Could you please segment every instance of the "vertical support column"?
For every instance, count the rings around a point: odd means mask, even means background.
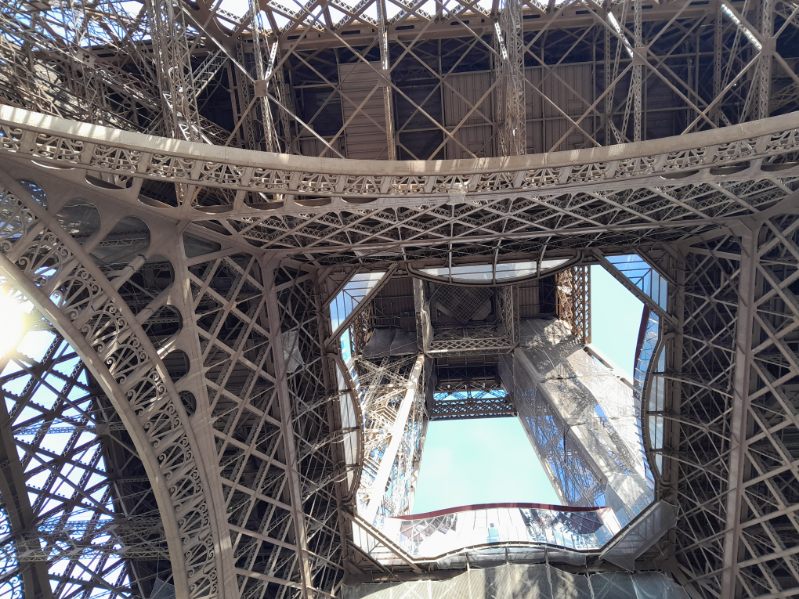
[[[723,87],[722,82],[723,73],[722,64],[722,58],[724,53],[723,36],[723,30],[724,22],[721,7],[721,0],[716,0],[715,5],[714,23],[713,64],[713,98],[711,102],[720,96]],[[717,127],[721,125],[721,103],[716,103],[711,116]]]
[[[675,260],[674,278],[676,283],[674,291],[674,303],[671,312],[676,317],[671,329],[674,336],[668,347],[666,370],[670,372],[683,372],[683,358],[684,348],[683,333],[685,329],[685,255],[680,253]],[[666,489],[660,494],[663,498],[677,505],[679,491],[677,485],[680,475],[680,461],[673,459],[673,455],[680,443],[680,427],[677,421],[667,421],[669,428],[669,441],[664,447],[671,450],[664,455],[663,466],[663,479]],[[671,415],[675,418],[679,418],[683,394],[682,387],[682,380],[677,376],[668,381],[668,399],[665,405],[670,406]]]
[[[274,368],[275,386],[278,400],[286,468],[285,473],[291,505],[291,513],[297,550],[298,567],[303,597],[309,597],[309,591],[312,587],[312,575],[308,549],[308,535],[303,504],[302,489],[299,476],[298,454],[294,434],[292,404],[287,379],[288,374],[285,361],[280,322],[280,309],[274,282],[275,275],[274,264],[268,264],[263,267],[264,285],[268,290],[266,300],[267,320]]]
[[[267,92],[275,62],[277,51],[277,40],[273,43],[271,50],[263,37],[261,12],[257,0],[250,0],[250,11],[252,15],[252,38],[256,79],[255,94],[261,113],[263,128],[264,149],[269,152],[276,152],[280,150]],[[268,55],[269,63],[267,68],[265,67],[264,56],[265,50]]]
[[[683,393],[682,379],[675,377],[667,381],[667,394],[663,408],[668,407],[664,423],[663,466],[660,490],[657,497],[678,506],[679,498],[680,460],[674,457],[679,446],[681,433],[680,418]],[[672,273],[675,279],[674,294],[671,300],[670,311],[676,317],[671,330],[673,336],[666,347],[667,355],[666,372],[683,373],[685,306],[685,287],[686,271],[684,253],[674,256]],[[669,542],[672,547],[677,547],[677,530],[673,529],[668,532]],[[675,567],[672,571],[679,572],[679,568]]]
[[[521,1],[517,0],[503,0],[496,26],[496,33],[499,57],[498,58],[497,74],[499,81],[499,92],[498,113],[500,154],[505,156],[520,155],[527,151],[524,58],[525,50],[523,38]]]
[[[281,130],[283,137],[283,151],[287,153],[296,154],[300,153],[298,139],[294,134],[289,115],[297,114],[294,108],[294,103],[293,90],[287,82],[285,77],[283,68],[280,67],[272,71],[272,77],[275,81],[275,95],[279,104],[278,116],[281,126]],[[274,60],[272,68],[277,64],[277,60]]]
[[[404,431],[416,397],[424,365],[424,355],[419,355],[416,360],[408,378],[404,396],[397,411],[396,417],[392,425],[390,436],[390,441],[383,455],[371,489],[371,496],[363,516],[367,522],[372,523],[382,502],[384,493],[390,477],[393,466],[400,448]]]
[[[196,310],[192,293],[189,266],[181,232],[168,222],[151,222],[149,226],[155,237],[164,241],[158,250],[169,258],[174,268],[175,283],[169,294],[172,306],[178,309],[182,320],[182,326],[175,346],[184,350],[189,358],[189,371],[176,386],[179,392],[188,391],[195,397],[196,407],[195,417],[190,421],[199,449],[197,459],[202,462],[207,472],[217,472],[216,449],[214,442],[214,417],[211,410],[204,370],[206,366],[198,330]],[[218,564],[218,580],[221,596],[235,597],[237,593],[233,549],[228,528],[226,502],[217,476],[209,476],[209,488],[206,492],[213,505],[220,508],[211,510],[210,516],[215,522],[214,527],[219,531],[215,545],[216,557]]]
[[[575,338],[582,344],[587,344],[591,342],[590,301],[590,267],[581,264],[564,270],[556,274],[557,289],[556,296],[556,312],[558,318],[568,323]]]
[[[757,118],[762,119],[768,117],[770,113],[770,100],[772,80],[772,55],[774,50],[773,27],[773,0],[762,0],[760,25],[763,45],[760,51],[760,56],[758,68],[758,99]]]
[[[336,463],[341,469],[339,478],[332,492],[338,505],[336,521],[340,543],[344,545],[343,555],[352,550],[349,546],[352,538],[351,531],[344,516],[344,506],[348,505],[353,496],[354,489],[348,484],[350,472],[349,468],[352,462],[348,461],[347,442],[355,433],[351,431],[357,423],[354,411],[341,406],[342,397],[349,392],[353,406],[359,399],[353,382],[341,357],[324,349],[321,358],[324,364],[322,370],[323,383],[327,394],[336,399],[326,404],[327,419],[338,440],[334,443],[332,452]],[[323,283],[318,269],[313,272],[315,292],[315,309],[318,326],[318,336],[319,348],[326,348],[326,341],[330,334],[332,325],[327,314],[326,306],[322,300]],[[335,358],[338,358],[343,366],[340,371]],[[350,416],[352,421],[343,422],[346,416]]]
[[[256,150],[260,148],[260,143],[258,127],[256,120],[254,106],[256,102],[255,91],[255,81],[252,76],[247,70],[248,55],[243,42],[239,40],[236,46],[236,58],[239,68],[232,68],[230,72],[232,88],[231,90],[234,110],[234,126],[233,131],[246,149]]]
[[[723,570],[721,578],[721,597],[736,597],[738,563],[741,531],[740,527],[741,513],[743,506],[743,489],[750,392],[749,394],[751,368],[757,259],[757,231],[744,229],[742,239],[735,340],[735,368],[733,378],[733,393],[729,429],[728,483],[726,501],[726,519],[724,533]]]
[[[633,101],[633,140],[637,142],[642,140],[642,125],[643,111],[642,107],[643,97],[643,64],[645,60],[645,55],[646,49],[643,45],[642,26],[642,13],[641,0],[633,0],[634,24],[634,51],[632,73]]]
[[[603,85],[602,92],[604,95],[604,112],[603,116],[604,122],[604,145],[610,145],[614,139],[612,128],[613,94],[608,89],[612,81],[611,72],[611,58],[610,54],[611,48],[611,39],[610,30],[606,23],[609,18],[605,14],[604,19],[605,26],[602,27],[603,35]]]
[[[250,0],[248,12],[242,20],[249,20],[250,37],[238,37],[232,50],[203,29],[230,61],[228,73],[234,122],[233,133],[245,148],[273,152],[290,151],[290,142],[288,138],[289,125],[286,113],[292,103],[283,99],[280,87],[283,83],[281,67],[276,68],[278,61],[278,40],[269,45],[263,16],[257,0]],[[286,139],[282,148],[272,108],[273,102],[280,105],[279,116]],[[202,25],[193,22],[202,29]]]
[[[380,54],[381,74],[383,79],[382,87],[385,121],[385,128],[387,148],[387,156],[388,160],[396,160],[396,146],[394,132],[394,122],[392,96],[391,81],[390,56],[388,44],[386,6],[385,0],[378,0],[377,5],[379,24],[378,34],[379,38]]]
[[[191,141],[201,141],[201,130],[193,78],[188,33],[182,10],[176,6],[173,0],[149,0],[147,4],[153,47],[155,67],[157,72],[167,130],[175,136]]]
[[[420,353],[424,353],[428,351],[432,338],[432,329],[430,317],[430,312],[429,301],[426,296],[425,291],[425,283],[422,279],[413,277],[414,305],[416,313],[417,346]]]
[[[586,266],[577,267],[576,288],[578,294],[579,302],[575,310],[575,316],[578,323],[578,327],[583,343],[587,344],[591,344],[591,284],[590,267]]]

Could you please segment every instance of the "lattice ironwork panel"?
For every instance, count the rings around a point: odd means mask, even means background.
[[[502,389],[499,393],[487,391],[464,391],[456,392],[444,397],[442,393],[436,393],[431,403],[430,420],[446,420],[516,416],[516,410],[511,398]]]
[[[591,340],[591,305],[590,266],[576,266],[564,270],[556,274],[556,313],[558,318],[569,324],[573,334],[582,344],[589,344]]]

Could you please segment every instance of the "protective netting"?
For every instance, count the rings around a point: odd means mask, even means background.
[[[396,527],[384,526],[386,534],[392,533],[391,539],[410,556],[421,559],[436,559],[467,547],[484,546],[506,547],[512,544],[546,545],[578,550],[597,550],[610,541],[619,530],[609,509],[588,509],[584,511],[570,511],[553,507],[513,507],[497,506],[485,507],[478,505],[467,509],[445,510],[440,514],[425,518],[405,518],[398,516],[392,519]]]
[[[470,570],[446,580],[424,580],[399,583],[371,583],[344,585],[342,599],[509,599],[513,598],[560,599],[652,599],[659,598],[680,599],[689,597],[684,590],[669,577],[659,572],[575,574],[563,571],[548,565],[515,565],[508,564],[497,567]]]
[[[570,327],[560,319],[523,320],[520,325],[520,347],[500,361],[500,377],[514,399],[515,405],[535,448],[564,505],[584,507],[583,511],[546,505],[539,509],[477,505],[424,518],[403,518],[406,498],[411,495],[415,458],[419,452],[419,418],[409,417],[398,453],[393,458],[388,487],[371,488],[382,453],[371,448],[370,429],[385,436],[395,418],[393,410],[387,420],[365,428],[366,451],[361,490],[362,507],[378,498],[382,506],[368,519],[396,546],[412,559],[439,560],[470,547],[496,548],[515,545],[561,547],[570,550],[605,550],[608,561],[629,563],[673,525],[673,507],[663,503],[653,504],[654,490],[642,446],[640,391],[572,336]],[[406,393],[406,378],[400,376],[389,389],[378,385],[389,372],[368,362],[357,380],[362,390],[361,409],[372,421],[392,405],[385,400],[393,394],[398,402]],[[378,377],[366,385],[370,370]],[[375,461],[374,473],[368,467],[371,458]],[[387,436],[380,447],[387,446]]]
[[[653,500],[653,485],[646,475],[648,469],[642,448],[640,401],[636,400],[633,385],[619,376],[597,356],[584,348],[572,335],[569,327],[564,321],[532,319],[521,322],[520,348],[503,361],[502,376],[506,387],[512,390],[518,412],[538,453],[563,501],[572,505],[609,505],[621,526],[625,526]]]

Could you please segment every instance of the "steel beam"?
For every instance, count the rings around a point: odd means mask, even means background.
[[[737,596],[738,583],[737,578],[741,537],[741,517],[744,506],[744,486],[746,467],[745,463],[749,425],[750,376],[752,364],[752,348],[754,336],[755,291],[756,287],[758,244],[758,229],[743,231],[735,331],[735,371],[733,379],[733,394],[730,421],[729,454],[727,468],[728,485],[725,500],[724,555],[724,569],[721,576],[721,596],[732,598]]]
[[[499,52],[496,58],[496,76],[498,80],[498,133],[500,154],[506,156],[521,155],[527,153],[527,135],[525,89],[525,48],[523,36],[521,0],[503,0],[497,22],[495,35]]]
[[[29,491],[26,487],[24,470],[19,458],[16,441],[12,433],[10,416],[9,418],[5,400],[0,402],[0,473],[3,477],[0,481],[0,489],[3,507],[7,513],[11,530],[7,533],[17,540],[9,541],[14,548],[13,553],[17,560],[17,567],[22,579],[24,593],[29,596],[45,599],[53,598],[47,563],[40,561],[33,563],[21,563],[20,555],[26,548],[22,540],[25,536],[34,535],[32,542],[34,549],[41,551],[41,544],[37,535],[37,524],[31,504]],[[5,366],[7,360],[2,360],[2,365]],[[9,555],[3,559],[10,559]]]
[[[368,522],[373,522],[382,503],[386,487],[389,481],[392,469],[401,445],[403,436],[413,405],[418,398],[420,382],[425,359],[424,355],[419,355],[415,361],[407,380],[403,398],[397,410],[396,415],[389,432],[390,440],[383,454],[375,477],[370,486],[369,501],[362,514],[363,519]]]
[[[168,132],[176,137],[190,141],[199,141],[204,139],[196,100],[197,96],[191,62],[190,37],[183,18],[183,12],[174,0],[147,0],[148,15],[151,23],[151,33],[155,57],[155,63]]]
[[[378,40],[380,51],[380,60],[382,81],[381,83],[383,98],[387,155],[388,160],[396,160],[395,120],[393,102],[393,89],[391,83],[391,75],[392,67],[390,61],[390,51],[389,46],[386,8],[386,0],[376,0],[379,27],[378,32]]]
[[[274,367],[275,386],[279,404],[280,426],[285,456],[285,472],[291,504],[290,512],[293,524],[301,588],[304,597],[310,597],[313,586],[312,565],[308,545],[308,533],[303,502],[302,484],[299,478],[299,468],[294,426],[295,414],[287,382],[287,372],[281,327],[280,309],[274,284],[274,266],[267,264],[264,268],[263,276],[268,285],[266,301],[267,318],[269,330],[272,362]]]

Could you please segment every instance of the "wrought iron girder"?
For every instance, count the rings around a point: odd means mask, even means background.
[[[281,315],[274,285],[270,285],[266,302],[266,306],[274,372],[286,462],[286,474],[291,506],[291,513],[294,527],[295,549],[297,556],[302,594],[307,596],[313,585],[312,572],[308,546],[308,531],[306,525],[306,516],[303,506],[303,496],[299,476],[298,465],[299,461],[294,430],[291,426],[296,408],[292,408],[287,379],[288,374],[285,356],[292,356],[293,348],[283,348],[284,340],[280,325]],[[274,269],[265,269],[264,278],[270,281],[274,279]]]
[[[794,509],[797,497],[786,488],[786,482],[797,478],[796,459],[798,448],[791,440],[799,429],[799,416],[790,381],[799,373],[795,347],[790,340],[796,333],[797,296],[789,291],[799,276],[799,248],[796,241],[797,217],[786,215],[753,221],[738,229],[741,236],[719,236],[687,250],[682,373],[674,373],[680,381],[679,417],[673,416],[680,438],[663,457],[680,468],[676,484],[683,506],[675,538],[677,563],[700,596],[737,596],[778,595],[792,592],[799,581],[799,575],[788,539],[799,535],[799,524]]]
[[[0,407],[0,470],[2,477],[0,484],[0,498],[2,498],[2,507],[6,513],[10,523],[12,539],[35,531],[36,524],[33,510],[25,483],[23,467],[18,458],[15,438],[12,433],[11,422],[4,401]],[[17,573],[21,574],[25,591],[48,599],[53,596],[46,564],[26,564],[18,557],[24,550],[23,544],[17,540],[3,541],[14,546],[13,552],[17,558],[16,573],[8,567],[2,574],[9,577]],[[40,539],[34,538],[30,544],[41,551]]]
[[[717,171],[718,183],[693,183],[688,180],[632,189],[621,181],[594,183],[607,191],[540,192],[518,190],[510,198],[507,191],[441,197],[440,202],[430,181],[413,177],[424,188],[429,188],[430,197],[417,207],[397,198],[386,197],[340,211],[333,211],[338,200],[323,201],[294,213],[288,202],[273,216],[249,216],[244,204],[225,220],[196,208],[159,206],[148,199],[146,211],[160,215],[188,216],[209,230],[205,235],[224,239],[216,231],[230,231],[241,243],[291,253],[301,250],[307,257],[336,250],[341,255],[333,261],[367,259],[370,253],[399,252],[411,260],[457,250],[461,253],[534,252],[545,249],[568,251],[588,245],[624,247],[648,239],[674,240],[749,213],[756,213],[785,199],[795,185],[789,164],[786,169],[767,173],[767,177],[751,180],[753,165],[734,173],[707,166],[706,176]],[[48,135],[47,151],[36,146],[44,130],[31,129],[25,135],[12,126],[7,137],[13,154],[26,153],[39,162],[44,156],[61,164],[80,163],[88,151],[96,152],[100,146],[86,138],[67,136],[60,141]],[[137,170],[140,158],[152,169],[154,158],[143,158],[143,152],[153,152],[141,145],[136,149],[118,150],[104,158],[123,183],[130,175],[121,174],[128,169]],[[760,137],[790,153],[795,130]],[[180,168],[185,175],[207,168],[208,162],[184,153]],[[107,191],[121,205],[143,207],[132,191]],[[14,167],[34,179],[43,177],[35,166],[20,162]],[[46,176],[83,181],[80,173],[50,170]],[[732,145],[745,153],[758,146],[741,140]],[[280,184],[288,188],[298,175],[293,173]],[[176,174],[177,162],[160,176]],[[707,155],[708,148],[697,150],[697,156]],[[684,166],[693,164],[691,159],[679,162]],[[342,167],[359,163],[341,162]],[[563,167],[573,175],[573,167]],[[122,167],[131,158],[134,163]],[[59,122],[69,128],[74,124]]]
[[[522,2],[518,0],[505,0],[502,4],[497,25],[497,42],[500,51],[495,69],[499,80],[498,95],[498,114],[497,122],[502,125],[499,130],[500,154],[509,156],[526,154],[527,150],[527,135],[525,89],[525,48],[523,34]]]
[[[319,66],[329,61],[337,68],[352,62],[336,54],[335,46],[364,64],[395,55],[366,93],[384,95],[383,114],[366,114],[389,138],[397,116],[397,131],[412,130],[391,103],[407,102],[428,121],[430,154],[398,136],[389,144],[416,158],[433,158],[441,151],[452,157],[493,153],[493,144],[476,143],[465,134],[474,124],[473,115],[497,137],[503,120],[489,106],[500,86],[489,82],[477,101],[451,80],[469,72],[444,63],[426,70],[438,90],[464,104],[467,117],[442,124],[427,104],[411,94],[400,80],[409,60],[425,67],[428,39],[438,40],[446,63],[459,62],[446,59],[447,43],[478,49],[488,63],[501,53],[487,41],[496,22],[509,13],[508,6],[481,7],[471,2],[438,3],[434,15],[413,4],[390,3],[380,19],[382,0],[371,0],[352,7],[343,2],[313,3],[295,11],[269,1],[234,16],[211,2],[188,3],[172,1],[160,4],[171,13],[162,18],[128,4],[102,3],[90,10],[80,5],[66,7],[41,5],[34,11],[24,10],[25,3],[13,6],[4,25],[3,49],[9,58],[0,83],[7,101],[53,113],[151,131],[142,121],[150,120],[155,129],[166,128],[172,111],[159,105],[158,65],[151,60],[163,48],[188,57],[186,77],[172,71],[168,80],[186,79],[173,97],[191,102],[209,81],[207,66],[225,61],[230,68],[243,72],[235,49],[265,41],[271,49],[280,47],[271,76],[266,72],[268,102],[277,114],[287,143],[296,151],[337,155],[345,151],[324,127],[330,118],[302,112],[302,82],[296,74],[298,63],[316,72],[311,80],[325,80],[331,91],[324,104],[345,105],[347,94],[337,77]],[[521,133],[532,127],[535,149],[543,151],[590,145],[673,135],[699,127],[733,123],[780,111],[782,104],[762,101],[769,95],[788,103],[799,82],[791,61],[780,56],[778,40],[789,38],[795,19],[786,2],[766,2],[762,10],[748,2],[715,2],[704,6],[675,0],[641,8],[639,0],[597,4],[590,2],[555,3],[546,8],[517,2],[520,21],[515,67],[522,89],[546,106],[542,114],[518,114],[525,126],[515,128]],[[231,136],[213,123],[228,119],[208,104],[200,107],[201,131],[220,143],[253,141],[240,134],[241,111]],[[103,92],[109,69],[115,71],[109,80],[132,80],[152,99],[144,110],[137,110],[123,94]],[[191,33],[188,44],[164,37],[159,27],[163,20]],[[587,87],[570,80],[570,70],[578,65],[595,84]],[[74,84],[73,68],[91,74],[82,89]],[[313,143],[304,147],[287,131],[292,126]],[[743,31],[762,46],[753,60]],[[578,102],[578,110],[562,104],[559,89]],[[713,93],[703,86],[705,72],[713,71]],[[715,35],[713,49],[702,43],[710,27]],[[63,69],[49,63],[52,53],[64,58]],[[345,125],[332,136],[341,140],[349,134]],[[542,125],[555,113],[558,126]],[[289,94],[285,80],[297,80],[294,89]],[[541,86],[529,78],[541,71]],[[662,93],[669,97],[668,106],[661,105]],[[25,44],[35,39],[32,53]],[[724,7],[736,18],[724,17]]]
[[[297,536],[287,523],[293,518],[307,533],[302,559],[303,576],[326,581],[319,593],[335,592],[339,572],[335,496],[325,486],[338,479],[326,391],[318,367],[323,351],[312,323],[318,315],[301,273],[285,271],[273,290],[260,276],[260,253],[265,250],[323,263],[425,259],[430,263],[524,254],[575,255],[587,248],[635,250],[656,239],[688,245],[683,312],[675,318],[683,364],[663,375],[679,385],[679,413],[665,413],[680,434],[662,454],[679,474],[670,490],[684,504],[675,538],[679,566],[699,594],[789,595],[799,584],[794,550],[784,540],[796,537],[797,417],[792,378],[797,375],[796,223],[773,215],[795,210],[799,121],[795,114],[701,134],[563,154],[454,163],[332,162],[207,148],[2,109],[0,145],[8,175],[46,181],[48,188],[86,189],[87,202],[103,208],[103,228],[57,246],[85,251],[140,240],[91,238],[125,213],[163,221],[166,234],[186,232],[223,247],[178,262],[183,321],[191,332],[190,377],[174,390],[199,389],[194,423],[173,399],[158,406],[181,413],[174,431],[208,431],[193,460],[218,466],[224,502],[210,522],[223,521],[215,560],[234,563],[240,593],[289,595],[302,588],[295,576]],[[683,111],[673,120],[687,131],[787,111],[794,105],[799,78],[776,44],[790,42],[799,9],[789,2],[659,2],[644,9],[640,0],[512,5],[504,17],[536,16],[504,28],[518,30],[510,87],[523,89],[563,126],[542,149],[605,142],[656,138],[659,110]],[[173,59],[153,64],[142,16],[124,15],[113,3],[41,6],[2,18],[0,41],[2,96],[26,107],[144,132],[170,129],[170,117],[195,110],[161,108],[156,74],[195,79],[172,85],[167,98],[194,101],[220,65],[233,65],[236,44],[251,44],[253,18],[229,16],[209,2],[199,2],[199,20],[218,37],[217,49],[191,48],[153,28],[155,46],[170,49],[183,74],[162,71]],[[449,58],[423,49],[428,40],[448,40],[464,54],[487,47],[500,2],[490,10],[470,2],[438,3],[435,16],[416,4],[388,3],[400,12],[374,20],[369,0],[356,7],[332,0],[289,10],[270,1],[258,2],[272,31],[259,31],[271,51],[276,80],[263,104],[331,152],[329,139],[300,117],[287,96],[305,93],[301,85],[281,97],[279,77],[294,67],[315,70],[331,90],[324,103],[347,98],[341,81],[318,70],[322,47],[340,47],[360,62],[381,58],[379,86],[366,91],[383,94],[383,114],[370,116],[392,146],[408,151],[394,101],[410,103],[409,112],[435,121],[430,110],[396,81],[407,62]],[[450,80],[455,68],[422,66],[421,71],[443,95],[466,106],[457,124],[433,125],[435,150],[479,153],[461,137],[477,118],[495,135],[500,121],[486,106],[500,86],[484,87],[472,98]],[[153,348],[135,324],[176,297],[161,289],[134,299],[136,286],[124,280],[144,258],[137,257],[99,285],[108,298],[124,285],[129,326],[113,340],[143,339],[155,363],[173,346]],[[194,530],[185,550],[201,594],[231,574],[210,567],[209,547]],[[718,230],[750,217],[764,221],[755,260],[742,259],[739,241],[718,237]],[[295,331],[307,373],[291,373],[277,398],[275,372],[293,359],[276,347],[291,345]],[[595,96],[567,80],[566,69],[579,60],[593,69]],[[11,240],[39,259],[49,247],[35,230]],[[174,185],[197,187],[171,207],[157,191]],[[279,326],[264,324],[264,293],[278,297]],[[751,302],[743,300],[742,262],[758,284]],[[222,143],[229,137],[197,112],[198,128]],[[590,496],[593,482],[573,468],[573,485]],[[512,105],[514,128],[527,127],[526,106]],[[550,85],[580,106],[577,111],[559,105]],[[179,480],[195,479],[195,462],[187,462]],[[192,499],[180,504],[193,516],[203,511]],[[96,296],[87,311],[108,307],[105,296]],[[294,441],[297,464],[281,449]],[[540,441],[552,450],[560,439],[555,436]],[[165,341],[186,348],[186,335]],[[13,16],[29,14],[38,20],[32,25]],[[106,40],[87,24],[105,26]],[[65,40],[58,39],[62,8]],[[63,168],[43,170],[33,161]],[[175,320],[157,316],[159,327]],[[202,34],[188,43],[206,44]],[[346,124],[334,136],[346,138]],[[659,107],[657,93],[669,95]]]
[[[429,417],[430,421],[478,418],[507,417],[516,416],[517,412],[513,404],[512,398],[506,395],[494,396],[489,393],[470,394],[469,397],[461,398],[460,395],[467,395],[463,392],[446,399],[434,399],[431,403]]]
[[[723,596],[735,597],[736,578],[741,531],[739,525],[743,496],[743,482],[747,476],[744,460],[748,423],[748,401],[750,394],[750,350],[755,334],[753,330],[755,325],[753,310],[756,293],[755,272],[756,274],[757,231],[745,231],[742,237],[738,295],[739,299],[736,312],[735,367],[733,378],[733,386],[732,409],[730,417],[730,445],[727,469],[728,477],[728,489],[726,499],[727,522],[724,528],[724,548],[725,562],[721,580],[721,592]]]
[[[586,266],[575,266],[556,273],[556,314],[558,318],[569,324],[575,338],[584,344],[591,344],[591,298],[590,269]]]
[[[203,137],[204,133],[201,127],[192,67],[189,34],[184,22],[182,11],[171,0],[162,2],[151,0],[147,0],[146,4],[148,11],[158,82],[164,110],[163,115],[168,124],[166,128],[171,135],[191,141],[200,141]]]
[[[12,216],[4,230],[2,266],[4,272],[73,345],[113,401],[131,436],[150,477],[156,481],[168,475],[176,486],[152,485],[160,508],[175,574],[175,587],[186,593],[191,583],[204,592],[215,589],[216,571],[213,548],[215,540],[208,530],[209,502],[200,488],[196,494],[190,492],[205,479],[190,450],[194,440],[173,385],[166,376],[166,369],[142,328],[109,281],[79,245],[64,232],[54,217],[37,204],[28,191],[4,177],[1,199],[6,213]],[[159,407],[184,417],[174,419],[165,417]],[[197,517],[179,519],[176,512],[190,512]],[[118,342],[107,344],[101,341],[110,335]],[[57,307],[51,298],[55,292],[61,300]],[[119,285],[133,270],[116,278]],[[188,571],[182,564],[192,564]]]
[[[420,402],[419,393],[425,360],[424,355],[418,355],[406,377],[395,369],[399,367],[404,368],[405,360],[387,362],[378,366],[364,360],[358,363],[372,372],[361,382],[367,390],[367,399],[362,400],[363,411],[371,413],[373,418],[381,411],[385,413],[385,418],[381,423],[385,437],[383,450],[380,454],[380,459],[370,480],[362,480],[362,494],[366,495],[361,515],[366,522],[372,523],[383,505],[385,493],[395,467],[409,420]],[[396,404],[395,408],[388,404]]]
[[[485,201],[496,195],[551,196],[557,194],[665,186],[740,181],[797,175],[790,161],[799,148],[799,115],[789,114],[718,130],[606,148],[504,158],[424,164],[421,168],[413,162],[318,160],[233,149],[223,150],[203,144],[189,144],[62,119],[4,105],[0,110],[0,123],[4,136],[1,152],[64,167],[82,167],[101,173],[225,189],[289,195],[296,199],[274,206],[277,214],[321,214],[355,209],[347,201],[358,202],[358,210],[447,205],[454,200]],[[212,197],[205,197],[203,206],[157,206],[161,214],[191,214],[194,220],[207,219]],[[238,216],[263,215],[260,209],[249,210],[245,202],[234,207]],[[689,212],[696,217],[706,213],[699,209]]]

